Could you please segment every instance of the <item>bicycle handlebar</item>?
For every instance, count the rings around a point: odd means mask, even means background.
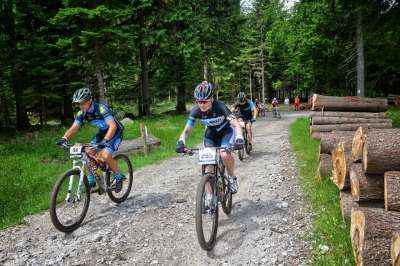
[[[199,148],[186,148],[185,146],[183,153],[183,155],[187,155],[186,154],[191,156],[195,154],[195,151],[199,151],[201,149]],[[217,151],[218,150],[223,150],[223,152],[225,152],[229,154],[230,153],[233,151],[234,151],[234,146],[229,147],[225,147],[226,146],[222,147],[215,147]]]
[[[90,148],[95,151],[100,151],[100,150],[105,148],[107,146],[103,145],[99,145],[95,144],[95,145],[88,143],[80,143],[70,144],[66,142],[62,144],[63,145],[59,147],[61,148],[68,149],[73,146],[78,145],[80,145],[84,148]]]

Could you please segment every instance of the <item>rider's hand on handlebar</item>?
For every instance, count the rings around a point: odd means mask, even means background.
[[[235,150],[239,150],[243,149],[244,141],[243,136],[239,135],[236,138],[235,142],[234,147]]]
[[[57,145],[60,147],[62,147],[67,141],[68,140],[64,137],[62,138],[56,142],[56,146]]]
[[[252,118],[250,121],[252,123],[254,123],[256,120],[256,118]]]
[[[108,147],[108,140],[106,139],[104,139],[98,143],[97,144],[97,145],[99,148],[103,148]]]
[[[185,144],[184,140],[180,139],[181,140],[178,140],[176,147],[176,149],[175,149],[177,153],[182,153],[184,152],[186,147],[185,148]]]

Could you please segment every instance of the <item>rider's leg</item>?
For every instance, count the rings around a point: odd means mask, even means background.
[[[252,143],[252,124],[250,121],[248,124],[247,122],[246,128],[247,126],[248,135],[248,139],[249,143]]]
[[[225,152],[220,151],[222,152],[220,153],[225,166],[229,176],[234,176],[234,159],[230,153],[228,154]]]

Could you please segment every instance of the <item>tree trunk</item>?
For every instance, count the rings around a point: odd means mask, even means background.
[[[99,99],[101,103],[107,104],[105,96],[105,89],[103,77],[103,66],[101,58],[100,50],[100,46],[98,38],[96,38],[95,43],[95,63],[96,61],[95,67],[97,80],[98,84],[99,92]]]
[[[363,31],[363,25],[362,21],[363,17],[362,9],[360,7],[357,12],[357,27],[356,31],[357,41],[357,93],[358,97],[362,98],[366,97],[364,92],[365,88],[365,75],[364,56],[364,52]]]
[[[351,214],[351,224],[350,235],[354,254],[357,265],[390,265],[390,252],[389,247],[392,234],[400,230],[400,223],[397,222],[400,220],[400,212],[385,211],[382,207],[382,209],[369,208],[368,210],[363,209],[353,210]]]
[[[387,99],[377,98],[361,98],[345,97],[327,96],[316,94],[314,94],[313,99],[313,105],[312,110],[317,110],[322,109],[325,111],[339,111],[362,112],[386,112],[388,105]]]
[[[383,174],[387,171],[400,171],[400,129],[389,131],[391,130],[385,130],[381,132],[378,130],[371,130],[367,135],[364,142],[362,153],[362,159],[363,169],[364,173],[373,174]]]
[[[151,115],[150,108],[150,92],[148,78],[147,52],[145,41],[146,36],[144,31],[140,29],[139,34],[140,42],[139,46],[140,54],[141,70],[142,92],[142,97],[139,101],[140,108],[139,109],[141,115],[147,116]],[[141,29],[145,29],[145,15],[143,10],[140,10],[138,14],[138,21]]]
[[[400,266],[400,240],[399,233],[397,232],[393,234],[391,241],[390,249],[391,251],[391,261],[393,266]]]
[[[392,128],[392,123],[371,123],[369,124],[342,124],[322,125],[314,125],[310,126],[310,131],[311,133],[315,131],[318,132],[330,132],[334,130],[343,131],[355,131],[361,126],[365,128],[372,129],[385,129]]]
[[[388,171],[384,173],[384,194],[385,210],[390,211],[400,211],[400,192],[399,194],[400,188],[400,171]]]
[[[343,141],[340,141],[336,148],[335,149],[332,154],[333,168],[333,172],[332,170],[333,175],[330,179],[338,186],[339,190],[351,189],[350,188],[350,178],[349,174],[350,170],[350,167],[352,163],[351,159],[351,155],[346,155],[346,153],[344,149]]]
[[[352,147],[352,143],[354,135],[354,131],[334,131],[330,132],[325,132],[322,136],[320,142],[319,151],[321,155],[323,153],[332,154],[333,150],[336,148],[340,141],[343,141],[346,149],[350,149],[350,151]]]
[[[351,151],[352,161],[355,162],[359,162],[361,161],[362,153],[362,149],[364,142],[363,130],[362,127],[358,127],[360,128],[355,132],[352,142],[352,147]]]
[[[332,176],[333,165],[332,160],[332,154],[322,153],[319,156],[319,166],[317,170],[316,178],[317,180],[321,180],[322,177],[328,177]]]
[[[391,119],[386,119],[368,118],[364,118],[344,117],[313,117],[311,120],[311,124],[313,125],[344,124],[363,124],[384,123],[389,123],[393,124]]]
[[[351,218],[351,213],[352,209],[356,210],[360,209],[377,208],[384,208],[384,202],[382,201],[358,202],[354,201],[351,191],[352,190],[341,190],[340,192],[339,190],[340,196],[340,204],[342,215],[343,221],[346,222],[350,222]]]
[[[317,117],[333,117],[354,118],[358,118],[379,119],[385,119],[386,117],[386,113],[384,112],[356,112],[348,111],[350,112],[332,111],[311,111],[310,114],[310,118]]]
[[[353,163],[350,169],[350,178],[351,190],[353,197],[356,202],[369,201],[380,201],[384,200],[384,175],[378,175],[364,174],[362,170],[362,163]]]

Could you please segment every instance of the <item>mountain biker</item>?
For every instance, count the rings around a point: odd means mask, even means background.
[[[274,112],[275,115],[276,109],[275,108],[279,106],[279,104],[276,98],[273,98],[273,100],[271,104],[273,108]]]
[[[248,139],[249,141],[248,146],[248,150],[251,151],[252,149],[252,123],[256,122],[256,118],[258,115],[258,110],[255,105],[251,100],[246,98],[246,94],[244,92],[240,92],[237,97],[237,100],[234,104],[232,110],[231,108],[232,113],[236,108],[239,108],[240,112],[239,119],[244,119],[242,120],[250,121],[250,123],[247,123],[246,127],[248,132]]]
[[[238,121],[226,105],[222,102],[213,98],[214,92],[212,84],[204,81],[195,87],[194,96],[197,104],[191,111],[184,129],[178,140],[176,147],[176,152],[180,153],[184,152],[186,139],[188,138],[196,119],[200,119],[206,126],[203,143],[205,147],[221,147],[225,146],[230,147],[234,145],[234,150],[243,149],[244,142],[242,129]],[[230,183],[230,187],[233,194],[237,193],[238,187],[237,178],[234,173],[234,158],[230,153],[222,152],[221,150],[221,156],[228,173],[228,179]],[[212,198],[211,190],[206,188],[207,191],[210,191],[206,199],[206,205],[210,205]],[[209,171],[208,166],[206,171]]]
[[[118,148],[123,138],[123,125],[118,120],[110,109],[105,104],[93,102],[92,93],[89,88],[81,88],[76,91],[73,96],[72,103],[78,103],[80,110],[77,114],[74,122],[70,128],[66,131],[61,139],[55,143],[59,146],[62,146],[69,138],[73,137],[85,120],[98,127],[99,131],[95,135],[91,141],[90,144],[94,145],[105,146],[102,155],[104,160],[115,174],[116,183],[115,188],[115,192],[117,193],[121,191],[123,186],[123,180],[124,176],[119,172],[119,168],[117,162],[113,158],[113,154]],[[94,177],[88,170],[88,179],[90,187],[94,187],[96,184]],[[95,155],[96,151],[92,150],[88,150],[88,153]]]
[[[299,106],[300,100],[299,96],[296,96],[294,100],[294,107],[295,111],[299,111]]]

